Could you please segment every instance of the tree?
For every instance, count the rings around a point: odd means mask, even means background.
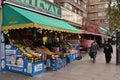
[[[120,0],[113,0],[116,2],[112,2],[111,0],[109,0],[110,2],[108,9],[108,13],[109,21],[110,31],[113,31],[120,30]]]

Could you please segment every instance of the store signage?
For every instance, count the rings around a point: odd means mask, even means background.
[[[18,5],[28,8],[40,11],[41,12],[48,13],[58,17],[62,16],[61,15],[61,8],[52,3],[45,0],[6,0],[6,2],[8,2]]]
[[[22,72],[23,72],[23,68],[17,67],[11,67],[11,70]]]
[[[35,66],[34,65],[35,72],[41,71],[42,69],[42,65],[44,64],[39,64]]]
[[[61,12],[62,16],[61,14],[62,19],[70,21],[78,24],[82,25],[82,16],[79,15],[73,12],[71,12],[71,11],[64,8],[63,7],[61,11],[62,13]]]
[[[98,33],[98,28],[96,24],[86,19],[83,19],[82,24],[82,29],[90,32],[97,33]]]

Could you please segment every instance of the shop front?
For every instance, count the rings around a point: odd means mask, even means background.
[[[84,18],[82,23],[83,25],[82,26],[82,30],[84,30],[83,33],[82,37],[83,37],[82,41],[83,43],[82,46],[87,50],[90,46],[91,48],[91,42],[92,44],[95,39],[98,43],[98,44],[102,43],[100,41],[100,37],[98,35],[98,26],[94,23]]]
[[[44,67],[50,68],[52,70],[57,70],[65,66],[66,64],[66,56],[71,56],[70,58],[68,57],[69,62],[70,61],[75,59],[76,55],[77,51],[75,50],[71,50],[72,47],[67,43],[66,39],[68,36],[68,34],[81,34],[82,32],[74,27],[65,22],[60,19],[56,18],[52,16],[52,17],[35,12],[25,9],[22,7],[14,5],[12,5],[6,2],[6,3],[3,4],[2,12],[3,16],[2,31],[1,35],[2,34],[3,42],[2,46],[3,52],[1,53],[4,58],[2,62],[4,69],[8,70],[9,71],[18,72],[29,75],[34,76],[41,73],[44,73]],[[65,55],[63,54],[66,53]],[[11,1],[13,0],[9,0]],[[73,57],[74,55],[74,59]]]
[[[111,33],[107,30],[101,27],[99,29],[99,33],[101,34],[102,42],[103,45],[105,42],[106,41],[111,40],[112,37],[108,35]]]

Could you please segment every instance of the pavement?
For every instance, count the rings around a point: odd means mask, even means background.
[[[82,60],[76,61],[74,61],[66,66],[67,67],[60,69],[62,70],[54,71],[49,71],[39,75],[33,77],[27,76],[26,75],[12,72],[4,71],[6,72],[1,72],[0,75],[0,80],[120,80],[120,66],[118,65],[116,65],[116,48],[114,44],[113,48],[114,52],[112,56],[112,59],[110,64],[106,64],[105,61],[105,57],[102,49],[98,51],[97,58],[96,57],[96,62],[95,64],[91,62],[89,57],[87,53],[86,56],[84,56]]]

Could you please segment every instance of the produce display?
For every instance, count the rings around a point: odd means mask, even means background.
[[[35,50],[33,50],[29,47],[24,46],[20,44],[15,44],[15,45],[23,54],[23,55],[27,57],[28,61],[33,62],[37,62],[42,60],[42,52],[40,48],[38,48]],[[37,50],[37,51],[36,52],[36,50]]]

